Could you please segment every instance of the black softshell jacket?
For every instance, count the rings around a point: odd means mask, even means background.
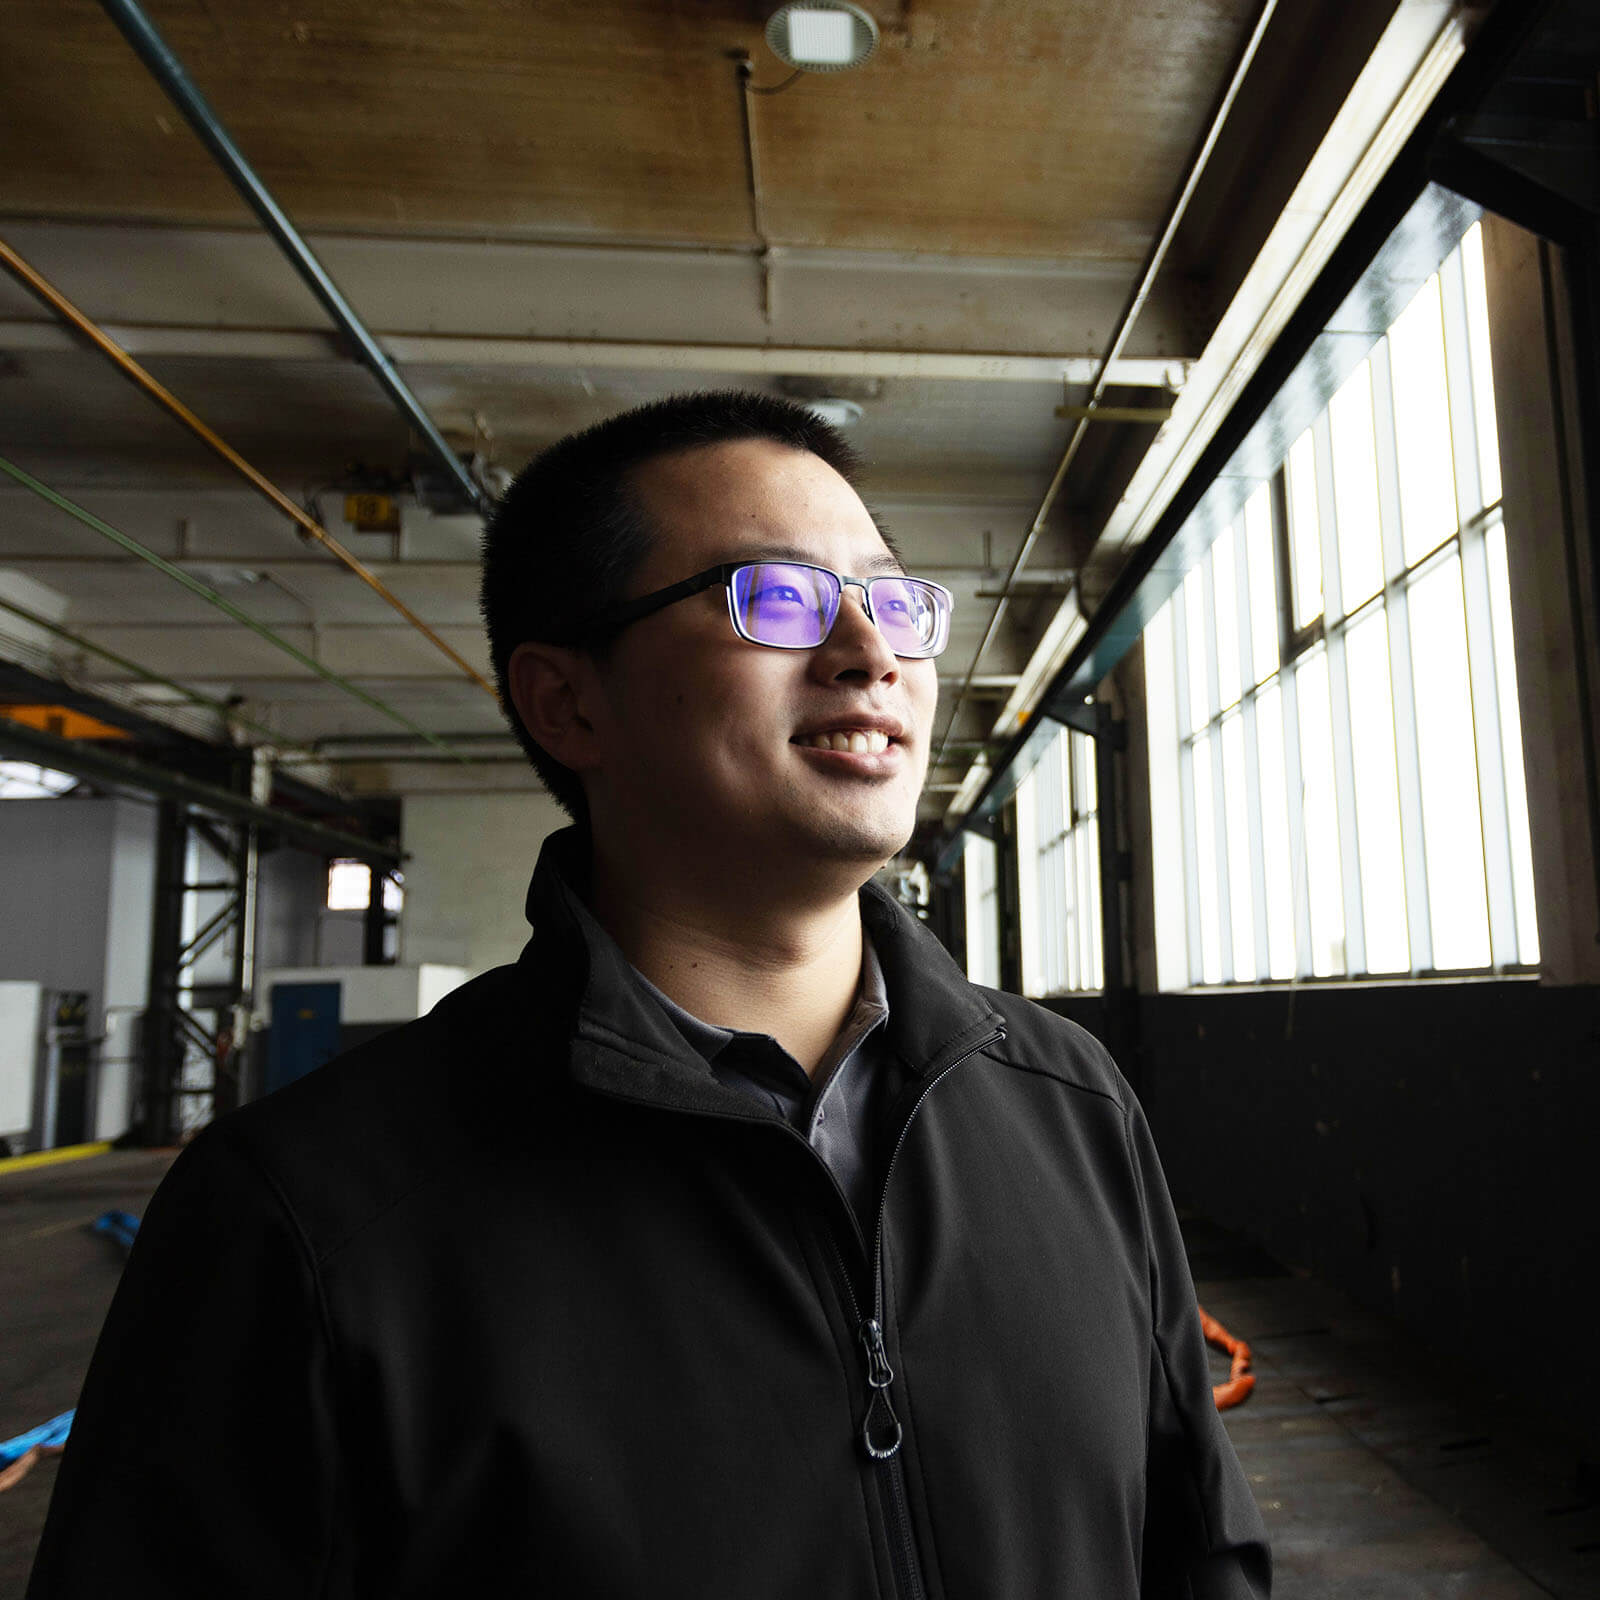
[[[151,1202],[89,1371],[28,1593],[34,1599],[524,1596],[728,1600],[1169,1600],[1267,1596],[1270,1564],[1260,1518],[1217,1415],[1183,1245],[1142,1113],[1103,1048],[1076,1026],[1016,997],[972,987],[931,935],[875,886],[861,900],[892,999],[886,1044],[902,1087],[885,1110],[882,1208],[866,1237],[817,1153],[774,1112],[716,1083],[608,941],[588,945],[569,908],[583,845],[572,830],[547,842],[528,900],[536,934],[520,961],[464,985],[427,1015],[213,1125],[186,1149]]]

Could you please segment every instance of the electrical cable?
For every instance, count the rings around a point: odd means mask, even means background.
[[[468,758],[379,699],[307,655],[276,632],[185,571],[48,486],[8,460],[0,456],[0,471],[54,506],[169,577],[235,621],[251,630],[310,671],[459,761],[465,762]]]
[[[85,337],[134,383],[184,425],[314,541],[371,588],[483,690],[498,699],[494,686],[433,630],[378,578],[315,520],[247,461],[7,244],[0,239],[0,264],[59,316]]]
[[[788,77],[775,85],[763,87],[758,87],[746,81],[745,85],[747,92],[754,95],[769,96],[780,94],[787,90],[803,76],[805,69],[797,68]]]

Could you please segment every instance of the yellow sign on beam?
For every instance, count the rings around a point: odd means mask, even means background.
[[[359,532],[380,533],[399,533],[400,527],[398,502],[388,495],[372,493],[346,495],[344,502],[344,519]]]
[[[29,727],[64,739],[101,740],[125,740],[130,737],[126,730],[110,725],[79,711],[59,706],[27,704],[23,705],[0,705],[0,716]]]

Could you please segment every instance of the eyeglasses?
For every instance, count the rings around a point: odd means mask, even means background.
[[[585,630],[591,637],[611,633],[680,600],[720,584],[727,587],[729,612],[736,634],[749,642],[781,649],[812,649],[825,642],[839,614],[845,586],[861,588],[866,612],[897,657],[920,659],[938,656],[947,646],[954,597],[947,588],[928,580],[898,575],[859,579],[806,563],[787,561],[765,561],[741,564],[723,563],[685,580],[599,614]]]

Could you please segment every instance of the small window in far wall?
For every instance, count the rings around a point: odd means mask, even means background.
[[[334,860],[329,867],[326,904],[328,910],[367,910],[371,897],[371,868],[367,863],[353,860]]]

